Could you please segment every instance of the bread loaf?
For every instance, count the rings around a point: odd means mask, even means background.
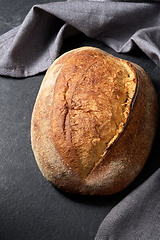
[[[91,47],[82,47],[68,52],[59,57],[51,66],[48,70],[41,85],[33,111],[31,125],[31,139],[33,151],[38,165],[45,178],[55,186],[64,191],[87,195],[108,195],[116,193],[127,187],[136,177],[142,169],[147,159],[150,152],[156,131],[157,121],[157,99],[155,90],[150,79],[143,69],[135,64],[115,57],[99,49]]]

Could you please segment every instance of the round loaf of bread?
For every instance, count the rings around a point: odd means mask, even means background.
[[[51,66],[48,70],[41,85],[33,111],[31,125],[31,139],[33,151],[38,165],[45,178],[55,186],[62,190],[67,192],[87,195],[108,195],[116,193],[124,189],[135,179],[142,169],[147,159],[150,152],[156,131],[157,121],[157,98],[155,90],[151,81],[143,69],[135,64],[115,57],[99,49],[91,47],[82,47],[68,52],[59,57]]]

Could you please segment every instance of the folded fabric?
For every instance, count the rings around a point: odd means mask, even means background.
[[[0,55],[2,56],[0,60],[0,74],[15,77],[25,77],[33,75],[46,70],[56,58],[59,54],[64,38],[81,32],[88,36],[88,37],[98,39],[118,52],[128,52],[136,45],[146,54],[160,67],[160,14],[158,1],[147,2],[145,3],[138,1],[134,2],[108,1],[101,0],[93,1],[82,1],[74,1],[56,2],[33,6],[21,25],[16,28],[11,30],[0,37]]]
[[[96,236],[94,240],[131,240],[129,239],[138,240],[160,240],[160,168],[145,182],[141,186],[131,193],[125,198],[115,207],[111,211],[104,220],[100,226]]]

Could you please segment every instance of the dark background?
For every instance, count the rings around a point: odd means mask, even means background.
[[[55,240],[93,240],[100,224],[107,214],[117,203],[149,177],[160,165],[160,153],[159,146],[160,136],[159,127],[158,129],[151,153],[143,170],[133,183],[125,190],[112,196],[94,197],[73,195],[62,192],[53,187],[42,175],[38,168],[31,148],[30,133],[30,124],[32,111],[37,94],[45,73],[42,73],[35,76],[23,79],[17,79],[8,77],[0,76],[0,240],[46,240],[50,239]],[[153,82],[158,95],[158,102],[160,94],[160,85],[159,81],[160,75],[160,69],[137,48],[128,54],[118,54],[100,42],[86,37],[82,34],[65,39],[61,53],[74,48],[88,45],[98,47],[116,56],[135,62],[145,69]],[[4,1],[0,0],[0,35],[22,23],[23,20],[30,9],[35,4],[51,2],[54,1],[36,0],[8,0]]]

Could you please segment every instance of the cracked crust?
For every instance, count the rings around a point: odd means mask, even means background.
[[[75,49],[59,57],[49,68],[43,81],[33,110],[31,126],[31,134],[32,146],[38,166],[43,174],[52,184],[65,191],[75,193],[101,195],[112,194],[122,190],[132,182],[141,170],[149,154],[155,134],[157,121],[157,103],[156,94],[152,84],[148,76],[139,66],[117,58],[99,49],[88,47]]]

